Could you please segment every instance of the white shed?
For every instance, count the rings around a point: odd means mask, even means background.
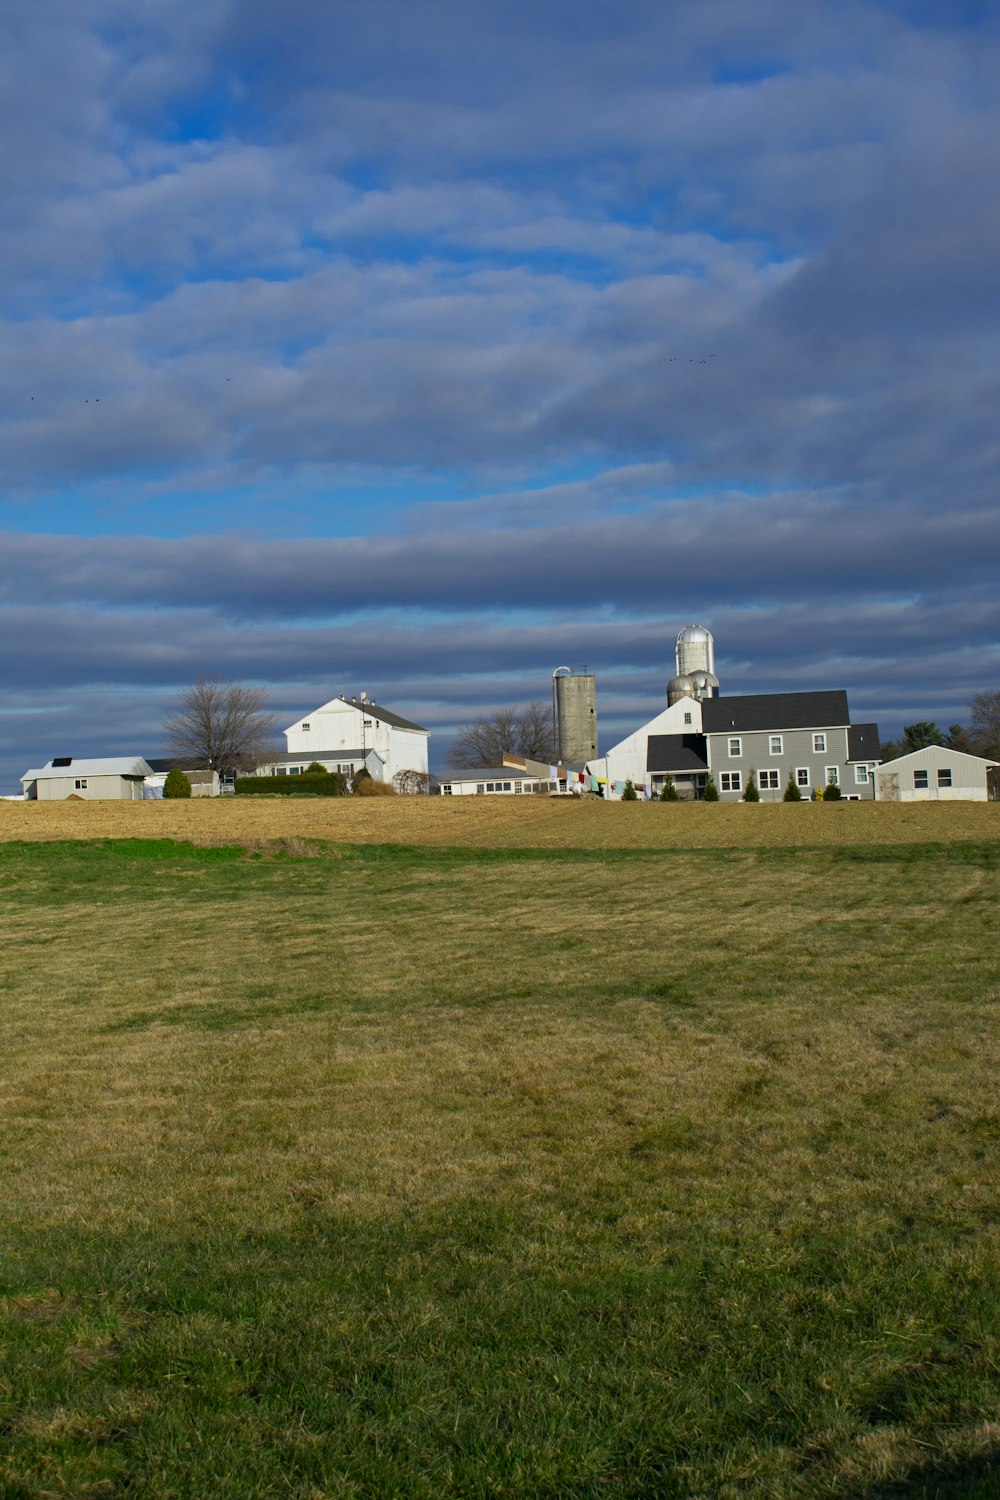
[[[95,759],[57,757],[41,768],[27,771],[21,779],[24,796],[29,800],[65,800],[71,797],[83,800],[143,800],[144,781],[152,772],[148,762],[140,756]]]
[[[941,746],[931,746],[880,765],[875,772],[876,798],[882,801],[988,800],[987,773],[1000,763]]]

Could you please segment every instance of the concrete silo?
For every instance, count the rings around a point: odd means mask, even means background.
[[[553,713],[556,743],[561,764],[570,764],[592,760],[597,754],[596,677],[584,669],[575,669],[564,666],[556,669],[553,675]]]

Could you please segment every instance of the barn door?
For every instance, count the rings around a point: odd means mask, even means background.
[[[881,772],[878,776],[878,791],[879,799],[885,801],[896,802],[900,801],[899,773]]]

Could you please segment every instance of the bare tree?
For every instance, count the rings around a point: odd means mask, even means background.
[[[975,747],[975,753],[990,758],[1000,758],[1000,690],[987,690],[975,694],[970,703],[971,719],[970,736]]]
[[[491,715],[482,717],[460,729],[451,748],[449,763],[455,768],[498,767],[505,754],[516,754],[550,764],[557,758],[550,711],[547,705],[534,701],[523,708],[507,706],[498,709]]]
[[[392,785],[399,794],[408,795],[427,794],[435,783],[436,779],[433,775],[414,769],[402,769],[392,777]]]
[[[201,679],[181,694],[179,707],[165,721],[164,728],[172,754],[181,757],[189,757],[222,774],[252,769],[268,751],[270,734],[275,724],[275,716],[267,710],[265,693],[259,687]]]

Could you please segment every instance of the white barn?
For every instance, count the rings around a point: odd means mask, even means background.
[[[929,746],[878,766],[875,776],[876,798],[883,801],[929,801],[964,800],[986,801],[988,797],[988,772],[1000,763],[940,746]]]
[[[141,756],[107,758],[56,757],[41,768],[27,771],[20,779],[26,800],[65,800],[71,797],[84,800],[143,800],[145,779],[153,773],[147,761]]]
[[[261,774],[302,774],[313,761],[349,777],[364,766],[376,780],[388,782],[400,771],[413,770],[426,774],[428,770],[428,730],[362,696],[349,699],[342,695],[322,705],[285,729],[286,752],[269,758],[257,768]]]

